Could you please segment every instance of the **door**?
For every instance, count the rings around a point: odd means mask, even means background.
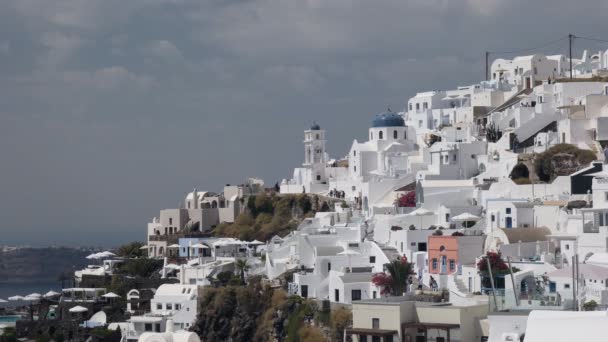
[[[442,256],[441,259],[441,273],[443,274],[447,273],[447,258],[446,256]]]
[[[473,292],[472,289],[472,277],[469,277],[468,280],[468,290],[469,292]]]
[[[335,302],[339,302],[340,301],[339,290],[340,289],[335,289]]]
[[[527,89],[531,88],[531,79],[530,77],[526,77],[526,87]]]
[[[302,285],[301,288],[301,297],[306,298],[308,297],[308,286],[306,285]]]
[[[505,224],[506,228],[512,228],[512,217],[506,217],[505,220]]]

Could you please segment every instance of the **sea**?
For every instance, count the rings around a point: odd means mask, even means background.
[[[8,300],[8,298],[17,295],[26,296],[32,293],[39,293],[43,295],[51,290],[58,292],[61,292],[61,283],[57,281],[45,280],[41,280],[35,281],[29,280],[25,282],[0,282],[0,299]],[[12,307],[25,304],[22,302],[14,302],[10,301],[7,303],[0,303],[0,307]]]

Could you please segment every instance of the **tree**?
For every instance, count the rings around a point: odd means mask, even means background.
[[[494,123],[493,121],[486,126],[486,140],[489,142],[494,143],[498,141],[502,136],[502,132],[500,132]]]
[[[346,308],[342,307],[332,311],[330,319],[331,321],[331,325],[333,332],[335,340],[342,340],[344,330],[352,324],[352,311]]]
[[[494,252],[488,251],[485,256],[480,259],[477,264],[477,268],[480,273],[489,275],[488,270],[488,265],[486,259],[489,259],[492,273],[493,275],[502,274],[506,273],[508,269],[508,265],[504,261],[500,252]]]
[[[416,207],[416,192],[414,191],[410,191],[409,193],[403,194],[397,199],[396,203],[395,203],[397,207]]]
[[[145,250],[141,248],[145,245],[141,242],[139,242],[135,241],[137,242],[132,242],[121,246],[117,248],[116,254],[121,257],[128,258],[137,258],[145,256]]]
[[[389,294],[395,296],[401,296],[406,291],[408,278],[413,273],[413,264],[408,262],[407,257],[404,256],[384,265],[386,271],[374,274],[371,281],[377,286],[382,287],[381,294]]]
[[[250,267],[246,259],[237,259],[235,265],[236,268],[240,275],[241,280],[242,284],[246,284],[245,279],[245,274],[249,269]]]

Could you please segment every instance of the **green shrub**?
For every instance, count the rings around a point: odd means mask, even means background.
[[[162,260],[143,258],[137,259],[131,259],[127,260],[118,267],[118,271],[121,273],[125,273],[134,276],[149,277],[161,269],[163,261]]]
[[[592,301],[588,301],[583,304],[583,310],[586,311],[594,311],[597,309],[598,305],[598,303],[594,300],[590,300]]]
[[[518,185],[525,185],[530,184],[532,183],[530,179],[528,178],[516,178],[511,180]]]

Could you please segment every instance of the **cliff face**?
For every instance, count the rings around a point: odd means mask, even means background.
[[[305,322],[312,321],[317,305],[298,297],[288,297],[283,289],[274,289],[263,285],[258,281],[252,281],[246,286],[230,286],[207,289],[200,301],[199,316],[193,330],[200,336],[202,341],[269,341],[313,341],[326,339],[319,339],[301,338],[301,329],[306,326]]]
[[[84,267],[89,263],[85,257],[91,252],[69,248],[26,248],[13,251],[5,252],[0,253],[0,282],[19,282],[39,280],[57,280],[59,276],[62,272],[70,272]]]

